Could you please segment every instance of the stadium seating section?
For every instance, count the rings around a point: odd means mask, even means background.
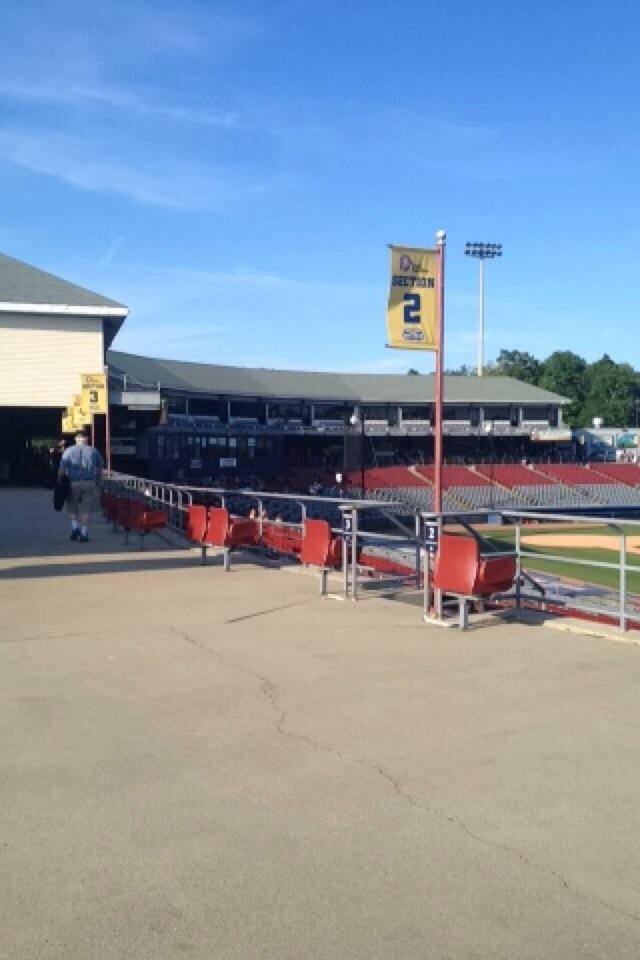
[[[534,509],[591,506],[640,506],[640,467],[633,464],[538,464],[534,466],[509,464],[482,464],[468,466],[443,465],[443,509],[447,511],[474,510],[529,507]],[[412,509],[432,510],[433,503],[434,467],[430,465],[369,468],[364,473],[365,490],[368,497],[403,504]],[[349,490],[357,495],[363,482],[360,471],[351,471],[346,477]]]

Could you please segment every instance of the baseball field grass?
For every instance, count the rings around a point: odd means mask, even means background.
[[[522,545],[528,555],[523,560],[524,568],[568,579],[615,589],[619,586],[619,570],[587,566],[570,561],[579,560],[601,563],[617,564],[619,555],[616,530],[598,525],[584,527],[555,525],[551,527],[525,527],[522,531]],[[627,591],[640,594],[640,553],[634,552],[640,539],[640,527],[622,524],[629,539],[627,563]],[[498,531],[492,531],[488,538],[499,549],[514,543],[515,535],[513,527]],[[609,548],[601,546],[604,537],[610,537]],[[536,556],[537,554],[558,557],[557,561]],[[584,540],[584,548],[575,543],[577,536]],[[563,545],[562,541],[570,537],[572,541],[571,545]],[[535,541],[527,543],[527,539]]]

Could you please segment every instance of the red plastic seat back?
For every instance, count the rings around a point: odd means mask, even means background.
[[[132,515],[132,507],[135,502],[126,497],[118,497],[117,499],[115,517],[115,523],[126,531],[131,529]]]
[[[304,523],[304,528],[302,546],[300,558],[302,563],[323,567],[334,566],[335,564],[332,552],[332,543],[338,543],[338,551],[340,546],[338,541],[333,541],[329,523],[321,519],[307,519]]]
[[[229,513],[224,507],[211,507],[208,512],[208,521],[206,529],[205,543],[216,546],[229,546],[229,538],[230,518]]]
[[[516,571],[516,564],[515,557],[487,557],[481,561],[473,593],[482,596],[488,596],[494,593],[503,592],[510,589],[515,579]]]
[[[479,543],[474,537],[443,534],[440,539],[433,580],[434,587],[446,592],[475,596],[487,596],[507,590],[511,587],[515,579],[516,567],[515,557],[481,557]]]
[[[132,525],[134,530],[140,533],[144,533],[166,527],[168,520],[168,515],[166,511],[161,509],[146,509],[141,505],[142,509],[135,512],[132,518]]]
[[[203,543],[207,526],[207,509],[205,506],[198,505],[188,507],[187,516],[187,522],[185,532],[187,539],[197,543]]]
[[[283,554],[294,556],[299,556],[302,546],[302,534],[300,530],[296,528],[287,526],[278,522],[263,523],[262,534],[260,538],[260,543],[264,546]]]
[[[480,554],[478,542],[472,537],[441,534],[434,571],[433,581],[434,587],[445,592],[457,593],[470,595],[474,593],[474,588],[480,563]]]
[[[144,512],[144,504],[135,500],[130,500],[127,513],[127,520],[128,528],[132,530],[137,530],[141,523]]]
[[[259,534],[257,520],[250,518],[232,518],[229,523],[227,536],[224,545],[233,547],[254,545],[258,542]]]

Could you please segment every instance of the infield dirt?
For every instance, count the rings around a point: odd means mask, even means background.
[[[572,533],[552,534],[523,535],[522,540],[523,544],[529,546],[542,546],[550,548],[575,548],[584,550],[591,549],[605,549],[618,552],[620,548],[619,536],[613,535],[585,535]],[[626,548],[628,552],[640,554],[640,536],[626,536]]]

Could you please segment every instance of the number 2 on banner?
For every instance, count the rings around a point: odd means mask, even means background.
[[[420,318],[421,306],[421,298],[420,294],[414,293],[406,293],[403,298],[404,303],[403,316],[405,324],[418,324],[421,322]]]

